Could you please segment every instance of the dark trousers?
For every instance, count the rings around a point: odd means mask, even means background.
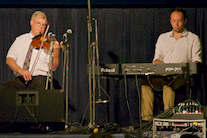
[[[3,91],[10,90],[15,90],[19,91],[24,90],[45,90],[46,82],[47,77],[45,76],[33,76],[31,81],[29,81],[26,85],[23,78],[22,77],[18,77],[13,80],[8,81],[0,85],[0,90],[5,90]],[[57,81],[54,81],[55,85],[54,86],[55,89],[60,89],[60,87]],[[48,89],[50,88],[49,86]]]

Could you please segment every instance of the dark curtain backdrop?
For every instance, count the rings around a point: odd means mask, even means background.
[[[87,20],[88,12],[87,8],[43,8],[39,9],[33,8],[0,8],[0,29],[1,35],[0,40],[1,44],[0,49],[0,84],[15,77],[5,62],[6,55],[9,48],[17,36],[30,31],[29,21],[33,12],[37,10],[41,10],[47,14],[49,23],[51,24],[49,31],[55,33],[58,41],[62,41],[62,36],[70,27],[74,32],[68,36],[68,41],[70,45],[69,72],[69,83],[65,85],[69,86],[69,123],[80,123],[83,118],[83,125],[88,125],[89,121],[89,111],[88,107],[89,97],[87,68],[88,60],[87,24]],[[92,8],[91,12],[93,17],[98,20],[99,53],[101,64],[114,63],[126,63],[130,62],[135,63],[143,63],[152,62],[156,40],[161,33],[172,30],[169,19],[171,8]],[[116,123],[122,126],[131,125],[139,121],[139,101],[137,88],[134,78],[127,78],[125,83],[124,79],[111,78],[113,79],[101,79],[101,86],[110,94],[109,113],[107,113],[107,104],[97,104],[96,113],[96,123],[102,125],[106,123],[108,118],[110,123]],[[188,21],[186,27],[189,30],[199,35],[203,46],[203,59],[205,65],[206,63],[206,57],[205,55],[207,50],[206,45],[207,41],[207,8],[196,8],[186,7],[185,9],[187,13]],[[63,62],[62,53],[60,54],[61,62],[59,68],[54,74],[55,77],[59,82],[62,86]],[[200,99],[201,103],[206,104],[205,89],[205,75],[202,82],[202,90],[199,92],[202,98]],[[102,90],[101,92],[103,99],[107,97]],[[127,107],[127,101],[129,101],[130,110]],[[162,104],[158,105],[154,108],[161,108]],[[138,79],[139,85],[140,87],[140,79]],[[94,37],[92,33],[92,40]]]

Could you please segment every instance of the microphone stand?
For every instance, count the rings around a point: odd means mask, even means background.
[[[96,39],[95,37],[96,42],[95,45],[96,51],[97,65],[97,71],[98,85],[99,98],[98,101],[101,100],[101,92],[100,89],[101,91],[100,84],[99,70],[100,67],[99,66],[99,57],[98,44],[98,31],[97,27],[98,29],[97,24],[97,19],[95,19],[95,31]]]
[[[95,50],[96,50],[95,46],[96,46],[95,42],[92,42],[91,46],[92,44],[92,52],[93,50],[92,54],[93,60],[92,70],[93,74],[92,72],[93,76],[93,80],[92,78],[93,82],[93,90],[92,94],[93,92],[92,98],[92,102],[93,116],[93,125],[95,125],[95,97],[96,85],[95,70],[95,63],[96,65],[95,61],[96,63],[95,56],[96,55],[95,52],[96,54]]]
[[[98,85],[99,97],[98,101],[102,101],[101,98],[100,85],[99,68],[100,70],[99,63],[99,59],[98,42],[98,31],[97,19],[93,18],[92,20],[91,15],[91,13],[90,0],[88,0],[88,8],[89,14],[87,22],[88,28],[88,55],[89,73],[89,97],[90,115],[89,128],[94,128],[96,127],[95,120],[95,103],[96,105],[95,97],[96,85],[96,81],[95,74],[96,76],[95,66],[97,70]],[[92,25],[92,21],[95,21],[95,42],[92,42],[91,44],[91,39]],[[97,63],[94,62],[98,61],[97,62]],[[93,84],[93,88],[92,86]]]
[[[100,97],[101,97],[100,86],[99,68],[99,56],[98,45],[98,41],[97,24],[97,19],[92,19],[95,20],[95,32],[96,38],[95,42],[92,42],[89,46],[88,52],[89,66],[89,95],[90,113],[90,119],[89,126],[90,128],[94,128],[96,124],[95,123],[95,107],[96,101],[95,101],[96,83],[96,68],[97,70],[98,85],[99,95],[99,100],[101,100]],[[97,60],[97,64],[96,62]],[[93,84],[93,88],[92,86]]]
[[[95,123],[94,112],[94,104],[92,102],[92,97],[95,95],[92,95],[92,83],[91,78],[92,80],[91,74],[92,76],[92,71],[91,64],[92,66],[91,57],[92,48],[91,45],[91,37],[92,27],[91,23],[92,25],[91,12],[91,7],[90,0],[88,0],[88,10],[89,14],[87,22],[88,28],[88,57],[89,73],[89,101],[90,113],[89,128],[90,128],[94,127]]]
[[[64,50],[63,48],[64,56],[64,61],[63,74],[62,87],[61,92],[64,92],[64,88],[65,88],[66,94],[66,105],[65,109],[66,107],[65,120],[65,129],[68,128],[69,124],[68,118],[69,118],[68,108],[69,106],[69,100],[68,102],[69,94],[68,84],[69,80],[69,71],[68,73],[69,69],[69,47],[70,47],[67,41],[67,37],[64,37],[64,43],[63,41]],[[66,79],[66,83],[65,81]]]
[[[91,13],[91,7],[90,0],[88,0],[88,10],[89,14],[87,22],[88,28],[88,55],[89,73],[89,99],[90,115],[89,128],[95,128],[95,95],[96,86],[95,69],[95,58],[97,54],[97,65],[99,66],[98,44],[97,25],[97,20],[94,19],[92,20]],[[91,43],[91,38],[92,26],[92,22],[94,20],[95,20],[96,36],[96,41]],[[93,92],[92,89],[92,82],[93,84]],[[99,73],[99,70],[97,70],[97,73]],[[93,73],[93,77],[92,79],[92,75]],[[98,67],[97,67],[98,69],[100,68]],[[98,82],[99,84],[101,83],[99,82]],[[92,81],[93,78],[93,83]]]
[[[49,63],[49,67],[47,75],[46,85],[45,90],[48,90],[48,83],[50,80],[50,90],[53,90],[54,89],[53,84],[53,55],[54,57],[53,49],[54,43],[53,39],[55,38],[55,34],[51,34],[52,40],[50,44],[50,54]]]
[[[100,92],[100,87],[99,70],[99,60],[98,45],[98,41],[97,24],[97,20],[91,17],[91,7],[90,0],[88,0],[88,10],[89,14],[87,22],[88,28],[88,55],[89,73],[89,99],[90,115],[89,128],[95,128],[95,103],[96,103],[95,99],[96,81],[95,74],[96,76],[95,67],[95,63],[97,57],[97,72],[98,78],[99,94]],[[92,42],[91,44],[91,39],[92,25],[92,21],[96,20],[95,21],[95,42]],[[93,79],[93,92],[92,89],[92,80]],[[93,74],[93,78],[92,78],[92,74]],[[93,66],[92,64],[93,62]]]

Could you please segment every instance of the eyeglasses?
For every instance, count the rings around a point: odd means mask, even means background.
[[[33,20],[38,26],[41,26],[46,27],[47,24],[43,24],[39,22],[37,22]]]

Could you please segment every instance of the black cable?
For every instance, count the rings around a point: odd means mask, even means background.
[[[17,107],[16,105],[15,108],[16,106],[15,115],[12,121],[8,124],[2,127],[0,127],[0,129],[4,129],[9,126],[13,124],[15,121],[17,117],[18,112]]]
[[[131,123],[132,127],[133,125],[133,120],[132,122],[133,119],[132,118],[131,111],[128,99],[127,92],[127,84],[126,77],[126,73],[124,74],[125,86],[125,94],[127,107],[129,112]]]
[[[139,102],[138,107],[139,105],[139,115],[140,125],[141,127],[142,126],[141,115],[141,95],[138,83],[137,74],[135,76],[136,86],[138,94],[138,98]],[[142,128],[140,127],[140,131],[142,132]]]
[[[86,115],[89,105],[89,101],[87,105],[84,113],[80,124],[82,127],[84,119]]]
[[[26,104],[23,104],[27,110],[30,115],[32,116],[36,123],[37,124],[38,123],[37,119],[34,114],[35,113],[32,114],[30,110]]]
[[[147,80],[149,84],[151,87],[152,88],[156,91],[162,91],[163,89],[164,88],[159,89],[156,89],[154,85],[151,83],[150,79],[150,75],[147,75]],[[167,85],[168,87],[181,75],[176,75],[171,82],[170,81]],[[162,76],[165,77],[167,76]]]

